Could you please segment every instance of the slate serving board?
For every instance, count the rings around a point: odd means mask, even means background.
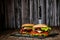
[[[26,36],[19,34],[21,33],[16,33],[18,34],[11,34],[10,36],[20,37],[24,37],[35,38],[41,38],[39,39],[50,37],[54,37],[60,34],[57,33],[52,33],[45,37],[41,36],[37,37],[39,36],[36,37],[36,36],[24,35]]]

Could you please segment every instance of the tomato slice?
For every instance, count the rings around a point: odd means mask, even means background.
[[[31,31],[30,33],[33,34],[39,33],[35,31]]]
[[[42,32],[42,34],[46,35],[47,36],[48,36],[48,32]]]

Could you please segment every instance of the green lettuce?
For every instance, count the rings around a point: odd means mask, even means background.
[[[43,31],[47,31],[51,30],[51,27],[42,27],[41,30]]]

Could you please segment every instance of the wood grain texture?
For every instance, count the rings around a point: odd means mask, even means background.
[[[31,38],[25,37],[21,37],[9,36],[12,34],[18,33],[18,31],[16,30],[9,30],[5,32],[2,34],[0,34],[0,40],[60,40],[60,27],[59,28],[55,27],[52,27],[52,31],[49,33],[59,33],[59,35],[58,35],[55,37],[50,37],[42,39],[36,38]]]
[[[60,26],[60,0],[6,0],[6,1],[5,0],[0,0],[0,19],[3,19],[3,21],[0,24],[2,24],[1,26],[2,26],[4,21],[5,21],[5,24],[4,23],[5,27],[0,27],[1,30],[1,28],[4,29],[4,28],[7,28],[8,29],[8,28],[20,28],[21,25],[25,23],[34,23],[34,24],[38,24],[39,17],[38,17],[39,16],[39,11],[41,12],[42,15],[41,15],[42,16],[42,23],[44,23],[50,26]],[[41,8],[41,11],[39,10],[39,6]],[[5,17],[3,18],[3,17]],[[5,18],[5,19],[4,19]]]

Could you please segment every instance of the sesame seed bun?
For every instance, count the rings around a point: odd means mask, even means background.
[[[22,27],[27,26],[32,26],[33,28],[34,24],[23,24]]]
[[[47,27],[47,25],[43,24],[36,24],[38,25],[34,25],[33,28],[38,28],[36,27],[40,28],[43,27]]]

